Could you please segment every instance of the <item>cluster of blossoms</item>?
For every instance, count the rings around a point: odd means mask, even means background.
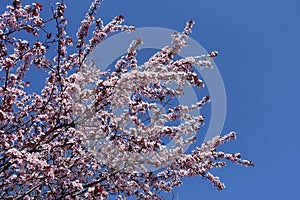
[[[225,185],[215,176],[210,173],[211,168],[223,167],[228,161],[245,166],[253,166],[252,162],[241,159],[240,154],[229,154],[215,150],[220,145],[235,138],[235,132],[221,137],[216,137],[197,148],[190,154],[184,152],[185,145],[194,143],[196,139],[194,133],[198,131],[204,120],[204,115],[194,116],[190,112],[200,109],[209,99],[208,95],[193,105],[181,105],[173,106],[168,102],[183,94],[183,88],[195,86],[202,88],[204,84],[193,70],[193,66],[212,67],[211,60],[217,55],[217,51],[206,55],[183,58],[177,60],[173,59],[187,43],[187,39],[194,22],[190,20],[182,33],[174,33],[172,37],[173,45],[162,49],[141,66],[137,66],[136,51],[142,40],[138,39],[130,45],[126,55],[116,62],[115,70],[101,71],[91,62],[87,62],[88,56],[97,45],[110,35],[120,31],[133,31],[135,27],[122,25],[124,17],[118,16],[106,25],[95,14],[101,3],[101,0],[94,0],[78,30],[76,40],[69,37],[66,32],[67,19],[63,16],[67,5],[60,1],[54,6],[50,5],[53,15],[47,20],[41,18],[40,13],[44,6],[37,3],[23,6],[20,0],[15,0],[0,17],[0,149],[0,199],[103,199],[114,197],[120,200],[133,195],[138,199],[160,199],[159,191],[171,192],[174,187],[181,185],[183,177],[200,176],[210,181],[220,191]],[[37,93],[29,92],[30,84],[26,76],[34,66],[47,76],[43,89]],[[17,38],[19,32],[25,32],[34,39],[28,41]],[[48,32],[47,25],[50,21],[56,24],[56,33]],[[168,149],[162,140],[171,139],[174,143],[174,148]],[[49,51],[54,48],[55,55],[51,60]],[[176,121],[180,124],[166,125]],[[166,108],[169,112],[162,112],[162,108]],[[176,87],[169,87],[170,83]]]

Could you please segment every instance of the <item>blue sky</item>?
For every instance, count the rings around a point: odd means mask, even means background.
[[[137,27],[163,27],[181,31],[186,21],[192,19],[197,21],[191,36],[209,51],[217,49],[221,54],[216,58],[216,63],[222,75],[226,89],[227,99],[227,114],[223,134],[233,130],[238,133],[238,140],[225,145],[220,149],[230,152],[241,152],[244,158],[253,160],[256,165],[253,169],[233,165],[214,171],[225,183],[227,187],[224,191],[218,192],[208,182],[198,178],[192,178],[186,179],[183,186],[176,191],[179,200],[198,199],[228,199],[232,200],[239,199],[247,200],[258,199],[295,199],[300,198],[299,182],[300,174],[298,169],[300,146],[299,142],[300,138],[299,128],[300,96],[299,88],[300,84],[300,66],[296,61],[299,56],[300,37],[300,2],[296,0],[262,0],[242,1],[236,0],[216,1],[190,0],[181,1],[175,0],[155,0],[149,1],[127,0],[111,0],[104,2],[99,13],[106,22],[115,16],[121,14],[125,16],[126,24],[131,24]],[[88,4],[77,0],[70,5],[68,11],[74,13],[74,22],[78,23],[81,10]]]
[[[300,147],[299,142],[300,137],[299,130],[300,120],[298,116],[300,105],[299,79],[300,67],[296,60],[299,56],[300,37],[300,2],[295,0],[279,1],[264,0],[242,1],[237,0],[215,1],[190,0],[182,1],[175,0],[162,1],[156,0],[146,1],[129,0],[125,1],[112,0],[104,2],[100,12],[103,19],[107,20],[120,13],[124,14],[127,24],[132,24],[138,27],[153,26],[181,30],[187,20],[192,19],[196,21],[192,37],[205,47],[208,51],[217,49],[220,53],[215,61],[222,75],[226,89],[227,99],[227,115],[223,133],[233,130],[238,133],[238,140],[223,146],[222,150],[232,152],[241,152],[244,157],[253,160],[257,166],[253,168],[245,168],[233,165],[215,171],[225,183],[227,187],[224,191],[218,192],[207,182],[199,178],[186,179],[183,186],[176,191],[180,200],[197,199],[245,199],[295,199],[300,198],[300,192],[298,188],[300,175],[298,168]]]
[[[226,168],[213,171],[226,183],[225,191],[217,192],[210,183],[199,178],[192,178],[186,179],[183,186],[176,191],[179,200],[198,199],[228,199],[232,200],[241,199],[245,200],[256,199],[295,199],[300,198],[299,182],[300,174],[298,167],[300,163],[300,146],[299,142],[300,138],[299,128],[300,120],[298,116],[300,112],[300,78],[299,80],[300,66],[296,61],[299,57],[300,35],[300,2],[296,0],[254,0],[250,1],[230,0],[217,0],[213,1],[193,0],[180,1],[176,0],[155,0],[149,1],[127,0],[106,0],[99,12],[105,23],[121,13],[125,16],[125,23],[139,27],[163,27],[181,31],[187,20],[194,19],[196,23],[191,36],[201,44],[209,51],[218,50],[220,54],[215,61],[222,75],[226,90],[227,98],[227,114],[223,134],[233,130],[237,132],[238,140],[222,146],[221,150],[232,152],[241,152],[243,157],[252,160],[257,165],[253,168],[246,168],[229,164]],[[86,10],[89,6],[89,1],[72,0],[66,2],[68,6],[66,13],[71,17],[68,27],[69,33],[76,30]]]

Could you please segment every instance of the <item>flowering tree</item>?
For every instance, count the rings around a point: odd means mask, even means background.
[[[67,19],[63,16],[66,6],[62,1],[51,7],[52,14],[47,20],[40,17],[43,5],[38,3],[23,6],[20,0],[15,0],[0,17],[0,72],[1,76],[0,97],[0,199],[105,199],[110,197],[121,199],[131,196],[141,199],[162,199],[158,196],[160,191],[170,192],[175,187],[182,185],[182,177],[199,176],[209,180],[220,191],[225,185],[215,176],[210,173],[211,168],[224,167],[227,161],[246,166],[253,166],[252,162],[241,159],[240,153],[232,154],[216,151],[217,146],[236,138],[234,131],[222,137],[216,137],[193,150],[190,154],[184,152],[184,146],[195,142],[196,138],[193,134],[198,131],[204,120],[203,115],[195,116],[189,113],[202,107],[209,101],[208,95],[192,106],[168,104],[171,100],[183,94],[183,88],[195,86],[201,88],[205,86],[192,69],[193,65],[209,69],[212,65],[211,61],[218,53],[184,58],[177,60],[173,59],[187,43],[187,39],[194,22],[189,20],[182,33],[174,33],[172,37],[173,45],[165,47],[141,66],[137,66],[136,51],[142,40],[137,38],[128,48],[127,54],[119,59],[115,65],[115,70],[100,71],[88,57],[95,47],[110,35],[120,31],[134,31],[134,27],[122,25],[124,18],[120,15],[104,26],[100,18],[96,18],[96,11],[101,4],[101,0],[94,0],[79,28],[75,39],[68,36],[66,32]],[[33,67],[47,75],[43,89],[36,93],[31,92],[27,75]],[[167,148],[163,141],[167,139],[174,142],[174,148]],[[21,39],[24,34],[31,39],[27,40]],[[55,24],[55,30],[48,25]],[[177,87],[168,87],[171,83]],[[162,107],[169,111],[162,112]]]

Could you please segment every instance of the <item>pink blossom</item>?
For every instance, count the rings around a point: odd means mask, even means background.
[[[96,12],[102,1],[94,0],[79,27],[75,39],[70,37],[66,30],[67,20],[64,16],[67,7],[65,3],[59,2],[51,8],[51,16],[47,19],[42,18],[43,5],[38,3],[23,6],[21,0],[14,0],[0,17],[0,69],[1,73],[0,88],[0,199],[106,199],[114,197],[120,200],[129,197],[140,199],[162,199],[159,195],[160,191],[170,192],[182,184],[182,177],[200,176],[208,180],[219,190],[225,187],[218,177],[210,173],[213,168],[223,167],[229,162],[244,166],[255,166],[251,161],[243,160],[239,153],[231,154],[216,150],[220,145],[236,138],[236,134],[232,132],[222,137],[216,137],[196,148],[189,154],[184,152],[184,145],[195,143],[197,137],[193,136],[204,124],[204,115],[195,116],[190,113],[200,109],[210,101],[210,96],[205,96],[198,102],[192,105],[168,105],[169,101],[182,95],[185,87],[197,86],[199,90],[204,87],[204,83],[192,69],[192,67],[211,68],[213,59],[219,54],[215,51],[205,55],[194,56],[175,60],[174,58],[187,44],[188,35],[192,32],[193,21],[188,21],[182,33],[175,33],[170,37],[173,43],[155,54],[140,67],[137,62],[138,46],[143,43],[139,37],[128,47],[127,54],[116,62],[115,70],[102,72],[91,62],[85,62],[92,50],[109,36],[119,31],[134,31],[134,27],[123,25],[124,16],[119,15],[106,24],[96,17]],[[34,66],[46,78],[41,91],[33,92],[28,76]],[[29,34],[36,39],[26,41],[17,37],[21,34]],[[174,148],[168,148],[162,141],[166,139],[174,141]],[[176,120],[181,121],[178,125],[165,125]],[[50,21],[54,22],[55,28],[48,26]],[[172,83],[176,84],[175,88],[168,87]],[[162,112],[161,104],[168,112]]]

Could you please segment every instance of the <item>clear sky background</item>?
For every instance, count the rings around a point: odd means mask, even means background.
[[[217,0],[213,1],[201,0],[153,0],[149,1],[131,0],[106,0],[98,13],[106,23],[116,15],[123,14],[127,24],[131,24],[137,27],[163,27],[181,31],[187,20],[192,19],[196,21],[192,36],[196,40],[208,51],[217,50],[221,53],[216,59],[216,63],[222,75],[226,89],[227,99],[227,115],[223,134],[233,130],[237,132],[238,140],[225,145],[220,149],[230,152],[241,152],[244,158],[251,159],[257,165],[253,168],[248,168],[232,165],[214,171],[226,184],[226,189],[220,192],[216,191],[210,183],[200,178],[188,178],[177,191],[177,196],[179,200],[218,199],[235,200],[272,199],[276,200],[289,199],[300,199],[299,181],[300,177],[299,167],[300,161],[300,134],[299,130],[300,120],[300,66],[298,62],[300,50],[300,0],[254,0],[250,1],[232,0]],[[67,12],[71,12],[74,19],[70,24],[70,28],[79,24],[81,17],[88,5],[87,1],[75,0],[69,5]]]
[[[239,139],[223,146],[220,149],[229,152],[240,152],[244,158],[252,160],[256,165],[253,169],[232,165],[214,171],[226,184],[227,188],[219,193],[209,182],[198,178],[188,178],[176,192],[177,198],[181,200],[216,199],[236,200],[271,199],[279,200],[286,199],[300,199],[299,181],[300,177],[299,167],[300,161],[300,135],[299,128],[300,120],[299,116],[300,112],[300,66],[298,62],[300,50],[300,0],[254,0],[250,1],[234,0],[187,0],[183,1],[175,0],[153,0],[149,1],[133,0],[107,0],[103,4],[99,14],[105,22],[122,13],[125,17],[125,24],[141,27],[163,27],[181,31],[187,20],[194,19],[196,23],[191,36],[201,44],[209,51],[218,50],[220,54],[215,61],[222,75],[226,89],[227,99],[227,115],[223,133],[236,130]],[[68,7],[66,11],[69,18],[68,33],[75,32],[91,1],[73,0],[66,0]]]

